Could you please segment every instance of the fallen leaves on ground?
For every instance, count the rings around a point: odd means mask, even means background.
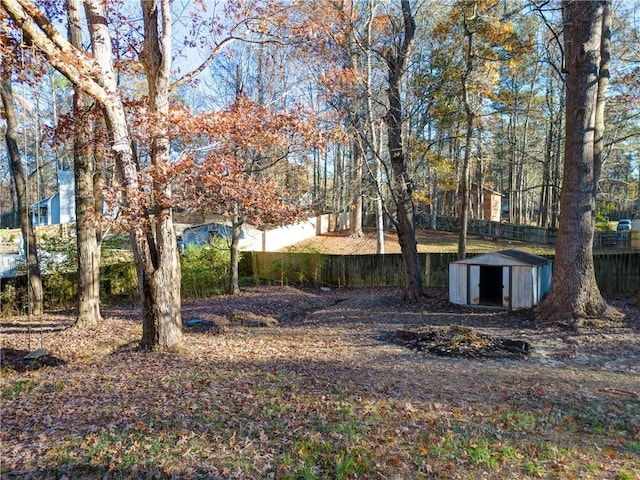
[[[140,312],[136,307],[106,308],[102,324],[88,329],[73,328],[73,314],[64,312],[30,320],[22,317],[2,319],[2,350],[28,352],[43,347],[58,363],[33,369],[14,368],[7,353],[2,366],[1,478],[224,478],[247,479],[284,478],[636,478],[640,473],[640,363],[639,356],[640,326],[638,310],[624,299],[612,299],[628,315],[623,326],[572,332],[537,328],[531,312],[482,311],[448,305],[445,289],[433,289],[421,305],[403,305],[399,289],[335,289],[325,292],[275,287],[255,287],[240,296],[184,302],[185,342],[177,351],[146,353],[135,349],[141,335]],[[389,340],[396,329],[445,329],[454,326],[481,336],[525,340],[531,344],[531,353],[508,359],[444,357],[410,349]],[[258,327],[260,318],[272,319]]]

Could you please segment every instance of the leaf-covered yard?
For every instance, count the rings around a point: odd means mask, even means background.
[[[68,328],[74,316],[62,313],[31,320],[21,317],[3,319],[0,337],[3,347],[1,448],[2,478],[181,478],[292,479],[535,478],[640,479],[640,313],[627,298],[609,300],[627,314],[624,325],[576,332],[537,328],[532,313],[474,310],[448,305],[445,289],[432,289],[421,305],[406,306],[398,289],[312,291],[275,287],[254,287],[241,296],[186,302],[183,307],[186,334],[184,345],[178,352],[146,353],[135,350],[142,330],[136,308],[113,308],[105,312],[106,321],[97,328],[85,331]],[[532,352],[511,358],[471,358],[440,356],[410,348],[394,339],[395,330],[446,326],[467,326],[481,334],[530,341]],[[49,355],[28,363],[18,358],[43,345]]]

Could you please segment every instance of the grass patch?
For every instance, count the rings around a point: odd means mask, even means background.
[[[348,447],[327,441],[302,441],[294,444],[290,453],[283,455],[280,466],[284,479],[295,480],[303,480],[334,478],[338,480],[355,478],[374,473],[373,464],[370,451],[366,448],[356,446]]]
[[[19,395],[29,394],[36,386],[37,384],[34,380],[30,379],[15,379],[17,380],[8,381],[7,384],[2,387],[1,397],[9,399]]]
[[[616,441],[606,430],[615,424],[619,435],[621,418],[633,419],[636,407],[608,404],[608,415],[585,423],[592,431],[586,434],[581,421],[578,429],[572,427],[573,422],[558,422],[569,412],[589,418],[604,410],[603,404],[588,405],[583,412],[576,406],[565,405],[565,411],[554,409],[531,411],[521,408],[450,407],[437,410],[413,407],[407,412],[393,400],[365,400],[348,396],[318,398],[304,394],[302,383],[296,383],[290,375],[272,375],[266,388],[237,398],[227,397],[224,403],[210,404],[183,399],[183,407],[175,411],[145,415],[144,419],[107,432],[95,433],[83,437],[71,436],[51,446],[38,463],[48,472],[71,472],[69,478],[86,478],[108,474],[115,478],[125,478],[124,472],[149,472],[155,478],[169,478],[208,468],[200,477],[219,475],[224,478],[341,479],[372,478],[381,475],[409,475],[402,478],[447,478],[454,472],[467,472],[465,478],[506,478],[519,476],[598,479],[612,474],[607,462],[614,460],[619,467],[615,478],[625,479],[637,476],[638,445],[630,438],[620,450],[606,449]],[[184,386],[190,397],[197,398],[215,386],[207,372],[191,374]],[[266,375],[262,372],[245,372],[230,382],[230,392],[237,391],[244,385]],[[22,382],[16,390],[25,391],[35,386]],[[123,472],[122,477],[112,476],[112,472]],[[637,423],[628,427],[629,434],[636,427]]]

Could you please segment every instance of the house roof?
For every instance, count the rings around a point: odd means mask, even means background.
[[[59,192],[57,192],[52,195],[30,205],[31,208],[35,208],[42,205],[46,205],[50,203],[56,196],[59,196]]]
[[[510,249],[479,255],[451,263],[458,263],[476,265],[493,265],[497,266],[514,265],[525,265],[536,266],[545,264],[552,261],[544,257],[513,249]]]

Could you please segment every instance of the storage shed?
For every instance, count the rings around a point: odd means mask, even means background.
[[[516,250],[506,250],[480,255],[455,262],[449,263],[449,299],[451,303],[462,305],[473,305],[494,306],[511,309],[529,308],[539,303],[542,298],[549,292],[551,284],[552,264],[550,259]]]

